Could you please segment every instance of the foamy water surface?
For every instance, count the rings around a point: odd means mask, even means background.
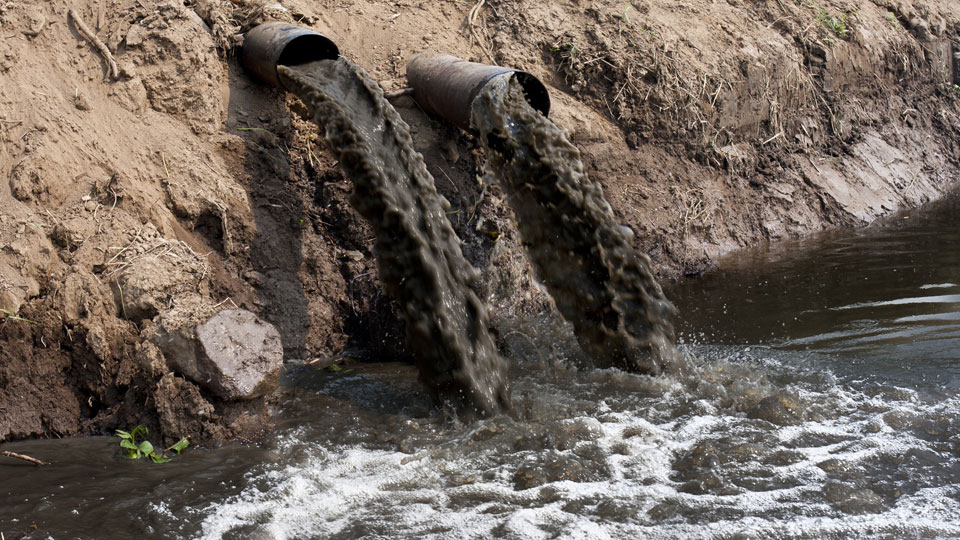
[[[228,499],[195,510],[202,521],[202,537],[325,538],[381,537],[624,538],[819,538],[832,537],[947,538],[960,536],[960,438],[960,402],[955,398],[925,396],[921,391],[882,384],[837,380],[816,356],[736,347],[689,346],[702,364],[703,378],[695,381],[658,380],[612,371],[575,370],[561,361],[525,361],[514,389],[523,420],[494,419],[466,426],[437,417],[408,415],[401,411],[384,416],[377,429],[358,429],[346,444],[316,439],[325,422],[291,429],[274,441],[275,453],[299,458],[257,468],[247,474],[248,487]],[[314,381],[318,392],[339,393],[346,384],[358,394],[387,392],[388,374],[372,372]],[[292,406],[309,406],[312,396]]]

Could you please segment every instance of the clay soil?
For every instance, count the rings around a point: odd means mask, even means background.
[[[27,0],[0,3],[0,365],[0,440],[102,433],[143,423],[166,439],[187,435],[204,444],[254,437],[267,427],[270,399],[241,404],[220,402],[169,369],[154,340],[164,330],[195,323],[224,308],[245,307],[277,327],[292,364],[357,351],[382,358],[403,358],[402,328],[378,281],[371,231],[349,204],[351,189],[297,99],[250,79],[234,54],[242,32],[267,19],[295,22],[323,31],[389,91],[405,88],[405,64],[418,53],[442,53],[520,68],[539,77],[550,87],[554,119],[580,149],[589,174],[604,185],[607,198],[664,278],[705,271],[717,257],[742,247],[837,226],[856,226],[941,196],[960,174],[960,4],[952,0],[705,1],[592,1],[290,0],[259,2],[244,0]],[[424,114],[408,96],[394,102],[412,129],[440,191],[452,202],[451,219],[472,262],[484,272],[483,295],[499,318],[550,307],[530,277],[510,210],[497,186],[485,180],[482,154],[472,136]],[[116,57],[117,72],[78,30],[70,8]]]

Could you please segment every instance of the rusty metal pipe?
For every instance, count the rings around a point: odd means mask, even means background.
[[[278,65],[293,66],[326,59],[335,59],[339,57],[339,50],[336,44],[327,37],[310,29],[278,21],[273,21],[259,25],[246,34],[240,53],[240,60],[243,67],[265,82],[283,90],[287,90],[281,82],[277,70]]]
[[[512,73],[516,76],[523,88],[526,99],[531,106],[546,116],[550,108],[550,100],[546,87],[535,77],[529,73],[510,68],[474,63],[452,56],[425,57],[417,56],[407,64],[407,81],[414,90],[413,95],[415,101],[426,111],[437,115],[466,130],[470,130],[470,119],[471,105],[484,86],[497,76]]]

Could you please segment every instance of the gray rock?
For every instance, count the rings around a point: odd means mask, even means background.
[[[282,367],[282,345],[278,331],[271,325],[261,320],[249,311],[237,309],[221,311],[197,327],[182,328],[172,333],[162,333],[154,340],[163,352],[169,366],[175,371],[221,398],[227,400],[248,400],[268,394],[277,388]]]

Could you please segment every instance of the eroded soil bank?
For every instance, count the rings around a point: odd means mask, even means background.
[[[521,68],[547,82],[553,99],[553,119],[580,149],[588,176],[600,183],[615,213],[663,276],[705,270],[713,257],[744,246],[836,226],[857,225],[940,196],[960,174],[960,6],[952,1],[706,2],[532,2],[491,0],[479,4],[407,0],[380,2],[289,0],[274,2],[203,0],[57,0],[0,3],[0,309],[0,441],[102,432],[144,423],[167,440],[186,435],[205,443],[257,436],[268,424],[269,397],[244,403],[222,402],[169,368],[155,337],[234,307],[248,309],[278,328],[288,361],[308,361],[357,350],[387,358],[403,358],[402,328],[376,274],[372,232],[348,202],[352,189],[297,99],[261,85],[244,74],[230,52],[239,32],[273,18],[320,28],[388,90],[403,88],[405,63],[418,53],[444,53]],[[513,219],[496,184],[483,179],[483,154],[474,138],[422,113],[407,97],[395,102],[442,193],[452,204],[449,216],[469,260],[482,271],[480,297],[493,305],[494,318],[550,305],[532,282]],[[118,61],[117,79],[67,14],[70,7],[106,45]]]

